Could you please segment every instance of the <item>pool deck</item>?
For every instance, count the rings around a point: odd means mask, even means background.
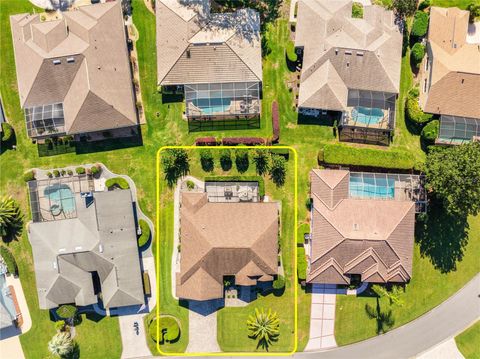
[[[347,117],[342,120],[343,124],[343,125],[348,126],[363,127],[370,128],[385,129],[385,130],[389,129],[389,111],[385,109],[382,109],[383,115],[383,116],[382,120],[376,123],[367,123],[369,124],[359,121],[355,121],[353,117],[352,112],[356,107],[349,107],[345,113],[343,115]]]

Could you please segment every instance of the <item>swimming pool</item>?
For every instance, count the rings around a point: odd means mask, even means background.
[[[392,199],[395,197],[395,180],[391,178],[380,178],[366,175],[358,176],[351,174],[350,179],[349,185],[350,189],[350,197],[363,198],[369,198]]]
[[[353,121],[358,122],[365,125],[378,124],[381,122],[384,116],[383,110],[379,108],[370,108],[364,107],[358,106],[360,107],[354,107],[351,112],[352,117]]]
[[[75,212],[76,207],[75,202],[74,194],[70,188],[70,187],[64,184],[55,184],[45,188],[44,193],[45,197],[49,198],[50,202],[50,209],[53,215],[58,215],[62,211],[66,213],[70,213]]]
[[[231,98],[213,98],[209,99],[196,99],[191,102],[201,110],[203,115],[211,115],[224,113],[228,111],[231,103]]]

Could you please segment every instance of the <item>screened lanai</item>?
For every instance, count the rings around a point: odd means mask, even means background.
[[[57,103],[53,104],[43,105],[25,108],[25,115],[28,137],[34,137],[45,136],[51,134],[57,134],[65,133],[63,105],[62,103]]]
[[[381,129],[393,129],[395,122],[395,110],[396,94],[363,90],[349,89],[347,103],[347,111],[344,112],[342,119],[342,126],[350,126],[374,128]]]
[[[466,142],[472,141],[473,137],[480,137],[480,120],[478,119],[454,116],[442,115],[440,121],[440,127],[439,136],[436,143],[455,144],[460,144]]]
[[[189,84],[185,85],[186,114],[188,118],[209,117],[217,117],[224,118],[236,116],[248,116],[260,113],[260,86],[258,82],[240,82],[238,83],[221,83],[199,84]]]

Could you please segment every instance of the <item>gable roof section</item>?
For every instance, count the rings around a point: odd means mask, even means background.
[[[278,229],[278,209],[276,203],[208,203],[206,193],[196,193],[182,192],[180,209],[182,254],[180,265],[180,273],[177,273],[177,297],[196,300],[205,300],[223,297],[223,275],[238,275],[238,281],[244,285],[251,284],[260,277],[277,275]],[[194,283],[202,280],[203,286],[194,285]]]
[[[14,47],[20,102],[23,108],[62,102],[64,106],[65,123],[72,124],[78,120],[83,126],[74,126],[72,131],[98,131],[115,128],[115,125],[132,126],[138,124],[125,34],[121,7],[119,1],[83,6],[75,10],[64,12],[60,20],[41,22],[38,14],[34,15],[22,14],[10,17]],[[101,113],[96,113],[98,101],[91,101],[91,97],[86,98],[91,92],[114,110],[107,112],[102,106]],[[82,106],[91,104],[92,108],[88,109],[89,119],[78,114]],[[66,125],[66,132],[73,134],[78,132],[70,132],[70,126]],[[59,60],[60,64],[54,64],[52,60]]]
[[[159,84],[164,85],[253,81],[257,82],[262,80],[262,67],[260,33],[260,21],[258,13],[251,9],[241,9],[232,13],[210,14],[209,0],[198,0],[189,4],[174,0],[157,0],[156,22],[157,40],[157,80]]]

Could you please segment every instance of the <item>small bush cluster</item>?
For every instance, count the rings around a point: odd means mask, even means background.
[[[421,11],[416,11],[414,17],[413,25],[412,26],[411,35],[418,38],[425,36],[427,32],[428,28],[429,18],[429,14],[425,12]]]
[[[77,167],[75,170],[78,175],[82,175],[86,173],[86,171],[84,167]]]
[[[207,149],[208,150],[201,150],[200,153],[200,161],[202,168],[205,172],[212,172],[214,168],[214,158],[211,150]]]
[[[100,173],[101,172],[101,168],[100,165],[95,165],[90,168],[90,173],[95,176],[96,175]]]
[[[189,190],[193,190],[195,187],[195,183],[193,181],[189,180],[187,180],[186,183],[186,185]]]
[[[13,275],[18,275],[18,267],[15,259],[13,255],[9,249],[4,246],[0,246],[0,255],[3,259],[7,268],[8,272]]]
[[[198,146],[216,146],[217,144],[216,138],[214,137],[204,137],[202,138],[197,138],[195,141],[195,145]]]
[[[405,108],[405,112],[406,118],[418,127],[421,127],[432,119],[433,115],[425,113],[422,111],[418,102],[418,98],[413,96],[409,94],[406,101]]]
[[[223,138],[222,140],[222,144],[227,146],[242,145],[252,146],[259,145],[264,145],[266,141],[262,138],[254,137],[231,137],[229,138]]]
[[[56,169],[54,170],[53,171],[53,176],[56,177],[60,177],[60,171]]]
[[[440,125],[439,120],[433,120],[428,123],[423,128],[421,132],[421,136],[424,141],[428,143],[433,143],[436,139],[438,137],[439,127]]]
[[[472,23],[474,22],[477,17],[480,17],[480,4],[477,2],[473,2],[469,4],[468,4],[466,8],[467,11],[469,11],[469,22]]]
[[[285,279],[282,275],[278,275],[276,279],[273,282],[273,288],[276,290],[280,290],[284,288],[285,288]]]
[[[352,7],[352,18],[363,18],[363,6],[361,3],[357,2],[353,2]]]
[[[25,172],[23,176],[24,181],[27,182],[35,180],[35,172],[32,170]]]
[[[415,43],[411,50],[411,59],[413,64],[418,68],[423,59],[425,55],[425,46],[418,42],[416,43]]]
[[[139,225],[141,232],[141,234],[138,239],[138,247],[142,247],[146,245],[148,242],[150,238],[151,234],[150,227],[146,221],[142,219],[139,220]]]
[[[2,130],[2,133],[1,142],[6,144],[13,140],[14,136],[14,130],[12,126],[8,123],[6,122],[2,122],[1,126]]]
[[[124,178],[120,177],[115,177],[108,179],[105,183],[106,187],[110,190],[115,188],[119,188],[123,190],[128,189],[130,188],[128,182]]]
[[[249,167],[249,151],[245,149],[237,149],[239,150],[235,150],[235,162],[237,169],[240,173],[243,173],[247,171]]]
[[[280,134],[279,113],[279,109],[278,104],[275,100],[272,104],[272,122],[273,132],[272,143],[278,143],[280,138]]]
[[[293,41],[288,41],[286,48],[286,52],[287,60],[292,63],[296,63],[298,59]]]

